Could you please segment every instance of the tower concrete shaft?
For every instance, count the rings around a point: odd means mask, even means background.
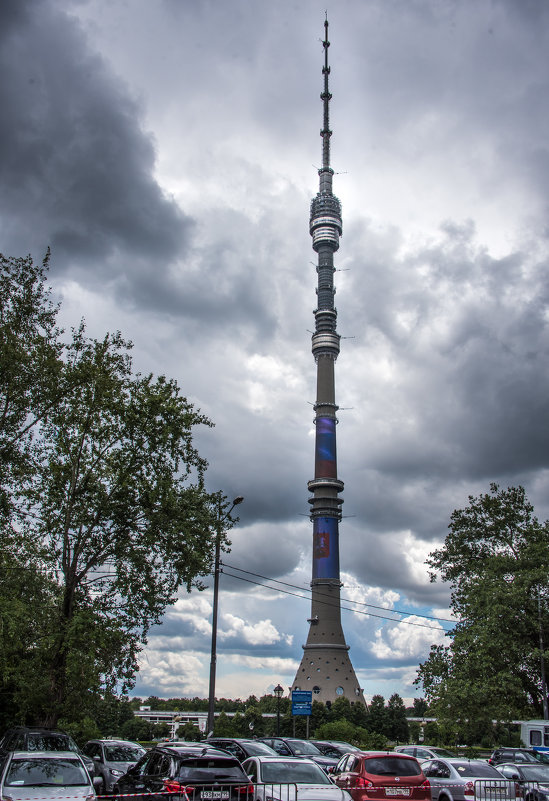
[[[337,331],[337,311],[334,304],[334,253],[339,249],[339,239],[342,233],[341,203],[332,192],[333,171],[330,164],[330,149],[329,104],[332,96],[329,91],[328,22],[326,18],[324,41],[323,91],[320,96],[323,103],[322,164],[319,170],[319,191],[311,203],[310,230],[313,248],[317,254],[317,307],[314,312],[315,331],[312,337],[312,351],[317,367],[317,390],[315,406],[315,478],[308,483],[311,520],[313,524],[312,593],[310,625],[302,659],[291,689],[312,690],[314,700],[331,703],[339,697],[347,697],[351,703],[364,703],[363,694],[352,666],[341,623],[339,552],[339,525],[343,500],[338,496],[345,486],[337,474],[336,439],[335,364],[340,348],[340,337]]]

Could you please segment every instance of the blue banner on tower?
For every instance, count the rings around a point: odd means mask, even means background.
[[[338,519],[329,517],[319,517],[314,519],[313,524],[313,578],[339,578],[339,555],[338,532]]]
[[[337,478],[336,443],[336,422],[334,418],[320,417],[316,421],[315,473],[315,478],[325,477],[332,478]]]

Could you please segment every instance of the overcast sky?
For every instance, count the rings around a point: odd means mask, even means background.
[[[308,223],[310,200],[319,188],[324,5],[306,0],[4,0],[0,5],[0,252],[39,259],[52,246],[51,282],[62,301],[62,321],[68,328],[84,317],[93,336],[117,329],[134,342],[135,368],[176,377],[185,395],[216,423],[196,440],[209,463],[209,488],[244,497],[221,584],[216,695],[243,699],[292,684],[308,631],[312,536],[306,483],[314,475],[315,364],[310,350],[316,280]],[[343,625],[353,664],[366,695],[421,695],[412,682],[432,643],[444,642],[450,588],[429,582],[424,559],[445,537],[451,513],[495,482],[505,486],[523,484],[541,519],[549,518],[548,224],[549,176],[549,3],[545,0],[333,0],[327,6],[330,28],[332,160],[335,193],[343,203],[343,235],[336,259],[338,329],[343,338],[336,371],[339,477],[345,482],[341,545]],[[134,694],[207,697],[210,653],[211,590],[184,595],[149,638]]]

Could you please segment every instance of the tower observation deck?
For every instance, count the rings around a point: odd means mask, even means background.
[[[308,482],[311,521],[313,525],[312,589],[310,627],[301,662],[291,690],[312,690],[313,699],[326,703],[345,696],[352,703],[364,703],[364,698],[351,662],[341,623],[339,552],[339,525],[343,500],[338,496],[345,486],[337,474],[336,440],[335,363],[340,350],[340,336],[337,332],[337,312],[334,302],[334,253],[339,249],[339,239],[342,234],[341,203],[332,192],[333,169],[330,164],[330,149],[329,104],[332,96],[329,91],[328,22],[326,18],[324,41],[323,91],[320,96],[323,104],[322,165],[319,170],[319,191],[311,203],[309,227],[313,248],[317,255],[317,307],[314,311],[315,331],[312,337],[312,351],[317,367],[317,390],[315,406],[315,478]]]

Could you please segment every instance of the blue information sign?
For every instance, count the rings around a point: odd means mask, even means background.
[[[310,716],[312,713],[312,691],[306,691],[294,690],[292,693],[292,715],[299,715]]]

